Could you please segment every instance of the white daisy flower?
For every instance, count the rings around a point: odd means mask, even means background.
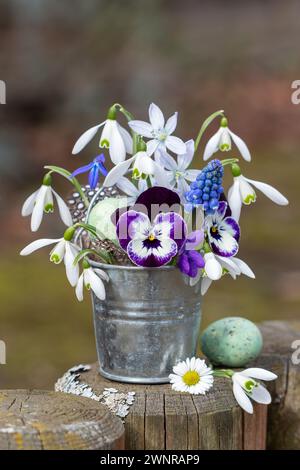
[[[232,377],[233,387],[233,393],[239,405],[247,412],[251,414],[253,413],[253,406],[250,400],[250,398],[259,403],[263,404],[267,404],[271,403],[271,395],[265,387],[254,379],[269,381],[277,379],[277,375],[264,369],[258,368],[249,368],[240,372],[233,373]]]
[[[222,151],[231,151],[231,139],[232,139],[244,159],[249,162],[251,161],[251,156],[248,148],[245,142],[228,128],[228,121],[224,116],[221,120],[220,128],[209,140],[206,145],[204,152],[203,159],[205,161],[209,159],[213,154],[219,150]]]
[[[72,150],[72,154],[78,154],[96,135],[102,126],[103,128],[100,139],[99,146],[101,148],[108,148],[111,159],[115,165],[125,160],[126,156],[126,153],[132,154],[133,145],[132,138],[127,130],[120,125],[116,120],[116,111],[114,107],[111,107],[108,113],[107,119],[101,123],[89,129],[82,134],[76,142]]]
[[[41,248],[55,243],[54,247],[50,253],[50,261],[56,264],[60,264],[63,260],[65,265],[67,278],[71,285],[71,286],[75,287],[77,283],[79,276],[79,268],[78,264],[74,265],[74,261],[76,257],[80,250],[77,246],[68,239],[68,235],[64,235],[67,236],[57,239],[42,239],[36,240],[25,247],[20,253],[21,256],[26,256]],[[68,228],[64,234],[70,233]]]
[[[38,230],[41,224],[44,213],[52,213],[54,210],[54,198],[56,199],[59,211],[60,216],[63,222],[67,226],[72,225],[72,217],[70,212],[67,206],[61,197],[55,192],[51,186],[51,177],[48,175],[46,175],[43,182],[42,186],[36,191],[27,198],[24,203],[21,212],[23,217],[31,215],[31,231],[35,232]]]
[[[268,184],[250,179],[243,176],[239,167],[237,164],[232,164],[232,172],[234,177],[234,181],[228,192],[228,202],[234,219],[238,221],[240,217],[242,204],[249,205],[256,200],[256,193],[252,186],[256,187],[259,190],[275,203],[284,206],[289,204],[288,200],[275,188]]]
[[[204,395],[213,385],[214,378],[212,369],[207,366],[204,360],[198,358],[192,357],[191,359],[187,359],[177,364],[173,369],[174,374],[169,374],[170,381],[172,385],[172,389],[181,392],[186,392],[197,395],[200,394]]]
[[[178,114],[177,112],[166,121],[163,114],[159,107],[153,103],[149,105],[149,117],[150,123],[138,120],[132,120],[128,123],[131,129],[139,135],[146,137],[150,139],[147,143],[147,154],[150,156],[159,149],[168,149],[177,154],[186,154],[186,144],[179,138],[171,135],[177,127],[177,118]]]
[[[102,280],[109,281],[108,275],[102,270],[97,268],[92,268],[86,261],[83,264],[84,269],[78,280],[75,291],[77,299],[82,302],[83,298],[83,287],[85,286],[87,290],[92,290],[98,299],[104,300],[106,296],[104,284]]]

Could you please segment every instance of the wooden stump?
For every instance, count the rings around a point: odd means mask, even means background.
[[[204,396],[194,396],[173,391],[169,384],[161,385],[146,385],[126,384],[110,381],[102,377],[98,371],[98,364],[94,363],[89,371],[81,372],[78,379],[80,383],[89,385],[96,395],[101,395],[104,389],[112,387],[123,393],[131,391],[135,392],[135,399],[125,420],[125,449],[168,450],[227,449],[264,449],[266,440],[266,419],[267,407],[261,405],[255,406],[254,416],[245,415],[233,397],[231,381],[216,377],[214,387]]]
[[[109,412],[106,407],[89,399],[61,393],[42,391],[10,390],[0,391],[0,449],[27,450],[57,449],[61,450],[80,449],[124,449],[124,428],[121,420]]]

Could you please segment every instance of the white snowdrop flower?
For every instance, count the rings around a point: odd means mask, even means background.
[[[253,406],[250,399],[262,404],[271,404],[271,395],[265,387],[254,379],[269,381],[277,379],[277,375],[271,372],[261,368],[249,368],[239,372],[233,373],[232,377],[233,387],[233,391],[235,398],[240,406],[247,412],[251,414],[253,413]]]
[[[256,193],[252,186],[253,186],[259,190],[275,203],[284,206],[289,204],[288,200],[275,188],[268,184],[250,179],[243,176],[239,167],[237,164],[232,164],[232,172],[234,179],[233,184],[230,188],[228,194],[228,202],[234,219],[238,221],[240,217],[242,204],[248,205],[256,201]]]
[[[83,261],[83,271],[78,280],[75,291],[77,299],[82,302],[83,298],[83,287],[93,291],[97,298],[104,300],[106,295],[103,280],[108,282],[109,278],[107,274],[102,270],[97,268],[92,268],[87,261]]]
[[[79,268],[78,264],[74,265],[74,261],[76,257],[80,250],[75,244],[70,241],[74,234],[74,229],[75,228],[71,227],[65,231],[64,237],[57,239],[42,239],[36,240],[25,247],[20,253],[21,256],[26,256],[41,248],[55,243],[54,247],[50,253],[50,261],[56,264],[60,264],[64,260],[67,278],[73,288],[77,283],[79,276]]]
[[[96,135],[100,130],[102,126],[103,128],[100,138],[99,145],[100,148],[108,148],[110,157],[112,161],[115,165],[125,160],[126,156],[126,153],[132,154],[133,143],[132,138],[127,130],[120,125],[116,120],[116,109],[113,105],[108,112],[107,119],[101,123],[89,129],[82,134],[76,142],[72,150],[72,154],[78,154]]]
[[[204,152],[203,159],[205,161],[209,159],[213,154],[219,150],[222,151],[231,151],[231,139],[232,139],[242,156],[246,161],[251,162],[251,156],[248,148],[245,142],[228,128],[228,121],[224,116],[221,120],[220,128],[209,140],[206,145]]]
[[[200,394],[204,395],[213,385],[214,378],[212,369],[207,366],[204,360],[198,358],[192,357],[191,359],[187,359],[177,364],[173,369],[174,374],[169,374],[170,381],[172,385],[172,389],[181,392],[186,392],[197,395]]]
[[[171,135],[177,127],[177,118],[178,114],[177,112],[166,121],[163,114],[159,107],[152,102],[149,107],[149,117],[150,123],[138,120],[133,120],[129,121],[129,125],[133,131],[142,136],[150,139],[147,143],[147,154],[150,156],[159,149],[167,149],[177,154],[184,154],[186,151],[186,144],[179,138]]]
[[[47,174],[44,178],[42,186],[25,200],[21,212],[23,217],[31,215],[31,230],[34,232],[38,230],[42,221],[44,213],[52,213],[54,210],[54,203],[53,196],[56,199],[61,219],[66,226],[70,226],[72,223],[72,216],[65,202],[51,186],[51,176]]]

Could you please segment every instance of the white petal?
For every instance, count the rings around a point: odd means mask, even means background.
[[[180,170],[184,170],[188,168],[192,161],[194,155],[195,145],[194,141],[195,140],[191,139],[185,143],[186,145],[186,151],[184,154],[178,155],[178,169]]]
[[[204,255],[205,263],[205,271],[208,277],[212,280],[217,280],[221,278],[222,276],[222,268],[220,264],[212,253],[208,253]]]
[[[71,226],[72,224],[73,223],[71,214],[68,208],[68,207],[64,201],[59,195],[57,192],[52,189],[52,191],[57,201],[58,206],[59,210],[60,216],[62,220],[66,226]]]
[[[164,127],[165,121],[164,116],[162,112],[158,106],[153,103],[151,103],[149,107],[149,119],[153,128],[153,129],[158,130]]]
[[[51,251],[50,254],[50,261],[54,262],[56,264],[60,264],[64,258],[65,254],[65,248],[66,242],[63,237],[55,246]]]
[[[238,275],[241,274],[241,271],[238,265],[234,262],[235,258],[223,257],[218,255],[214,255],[217,259],[225,269],[227,269],[232,276],[233,277],[235,278],[237,274]]]
[[[236,177],[234,178],[234,182],[233,184],[229,190],[228,195],[228,202],[232,213],[232,217],[237,221],[239,221],[241,210],[242,204],[239,187],[240,185],[240,177]]]
[[[116,122],[115,120],[107,119],[104,124],[103,130],[102,130],[99,142],[99,147],[102,148],[109,148],[111,142],[111,138],[112,128],[113,123],[117,123]]]
[[[159,140],[153,139],[147,142],[147,152],[148,156],[151,156],[157,149],[160,144]]]
[[[25,247],[20,253],[21,256],[26,256],[39,249],[48,245],[50,245],[58,242],[62,239],[40,239],[34,241]]]
[[[252,204],[250,203],[255,202],[256,198],[256,194],[253,188],[252,187],[245,178],[241,176],[239,179],[239,186],[241,198],[243,203],[247,205]]]
[[[117,164],[107,175],[104,181],[103,185],[104,187],[111,186],[112,186],[118,182],[119,178],[123,176],[127,171],[132,163],[135,159],[135,155],[129,159]]]
[[[249,150],[246,144],[240,137],[235,134],[229,129],[228,130],[229,132],[231,137],[241,154],[244,159],[245,160],[249,162],[251,161],[251,155]]]
[[[166,132],[170,135],[171,134],[173,133],[176,128],[177,124],[178,113],[176,111],[167,121],[165,127]]]
[[[127,195],[129,196],[133,196],[137,197],[139,194],[139,192],[136,186],[127,178],[123,176],[119,177],[116,184],[119,189]]]
[[[234,382],[233,383],[233,393],[235,397],[236,400],[241,407],[243,409],[247,412],[251,414],[253,414],[253,408],[252,404],[250,400],[242,388],[238,383]]]
[[[109,278],[108,274],[104,271],[98,268],[93,268],[93,270],[99,277],[107,282],[109,282]]]
[[[129,132],[123,127],[119,124],[117,124],[118,126],[118,128],[122,138],[125,145],[126,152],[130,154],[132,154],[133,150],[133,143],[132,138]]]
[[[247,369],[242,371],[241,374],[244,375],[257,379],[268,381],[274,380],[277,379],[277,375],[265,369],[259,368],[249,368]]]
[[[218,145],[222,131],[223,128],[221,126],[218,131],[209,139],[206,145],[203,156],[203,160],[205,161],[209,159],[218,149]]]
[[[165,141],[165,144],[168,149],[173,152],[177,154],[181,154],[186,153],[186,144],[180,138],[173,136],[168,136]]]
[[[82,273],[79,278],[77,283],[75,291],[77,299],[80,301],[84,300],[83,299],[83,273]]]
[[[105,122],[104,120],[104,122],[89,129],[82,134],[76,142],[73,148],[72,153],[74,155],[79,153],[93,138],[96,134],[100,128]]]
[[[153,130],[152,126],[148,123],[144,121],[137,120],[133,120],[128,122],[129,127],[136,133],[139,135],[149,138],[152,138],[153,136]]]
[[[251,393],[251,398],[255,401],[262,404],[270,404],[272,400],[269,392],[265,387],[260,384],[256,387],[254,387]]]
[[[186,180],[191,181],[195,181],[196,177],[198,176],[200,172],[199,170],[191,169],[189,170],[185,170],[184,176]]]
[[[111,136],[109,144],[109,153],[112,161],[115,165],[119,163],[124,161],[126,157],[126,150],[124,142],[121,135],[119,131],[118,125],[116,121],[112,121],[111,126]]]
[[[241,273],[249,277],[254,279],[255,278],[255,274],[254,273],[248,265],[242,260],[238,258],[235,257],[231,259],[238,267],[239,268]]]
[[[22,207],[22,211],[21,212],[22,216],[27,216],[31,214],[33,210],[37,194],[38,194],[39,190],[38,188],[38,190],[31,194],[25,201]]]
[[[208,277],[203,277],[202,281],[201,282],[201,295],[205,295],[213,281]]]
[[[279,205],[286,205],[289,203],[287,199],[276,189],[270,185],[262,182],[260,182],[246,178],[245,177],[246,180],[258,189],[270,199],[275,203]]]
[[[176,161],[165,151],[164,150],[160,151],[160,156],[159,161],[162,166],[169,170],[177,170],[177,165]]]
[[[88,282],[95,295],[101,300],[105,300],[105,288],[102,280],[93,272],[92,268],[89,268],[85,270],[85,282]]]
[[[31,223],[31,229],[33,232],[37,231],[40,226],[43,217],[45,200],[46,196],[49,186],[43,185],[42,185],[36,197],[36,200],[35,205],[32,212]]]
[[[66,242],[65,245],[65,255],[64,260],[66,269],[66,273],[69,283],[70,281],[71,286],[75,287],[78,281],[79,275],[79,267],[78,262],[75,266],[74,263],[74,258],[75,260],[74,254],[70,246],[70,242]]]
[[[170,188],[169,180],[168,177],[167,173],[160,165],[155,162],[154,163],[154,173],[155,181],[157,186],[161,186],[166,188]]]
[[[148,156],[146,152],[138,152],[136,155],[135,163],[134,164],[134,168],[138,169],[139,174],[152,175],[154,174],[155,168],[155,162]]]

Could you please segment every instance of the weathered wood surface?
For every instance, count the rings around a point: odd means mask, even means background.
[[[43,391],[9,390],[2,390],[0,394],[0,449],[19,450],[32,450],[55,449],[61,450],[82,449],[124,449],[124,428],[121,420],[109,412],[106,407],[90,399],[59,393]]]
[[[255,406],[255,414],[247,418],[236,402],[232,393],[231,381],[216,377],[214,388],[204,396],[194,396],[173,391],[169,384],[159,385],[148,385],[124,384],[110,381],[100,376],[96,362],[89,371],[80,374],[79,381],[89,385],[95,393],[99,395],[103,392],[104,388],[115,387],[121,392],[136,391],[135,400],[125,420],[125,449],[167,449],[188,450],[203,449],[265,449],[267,406]]]

